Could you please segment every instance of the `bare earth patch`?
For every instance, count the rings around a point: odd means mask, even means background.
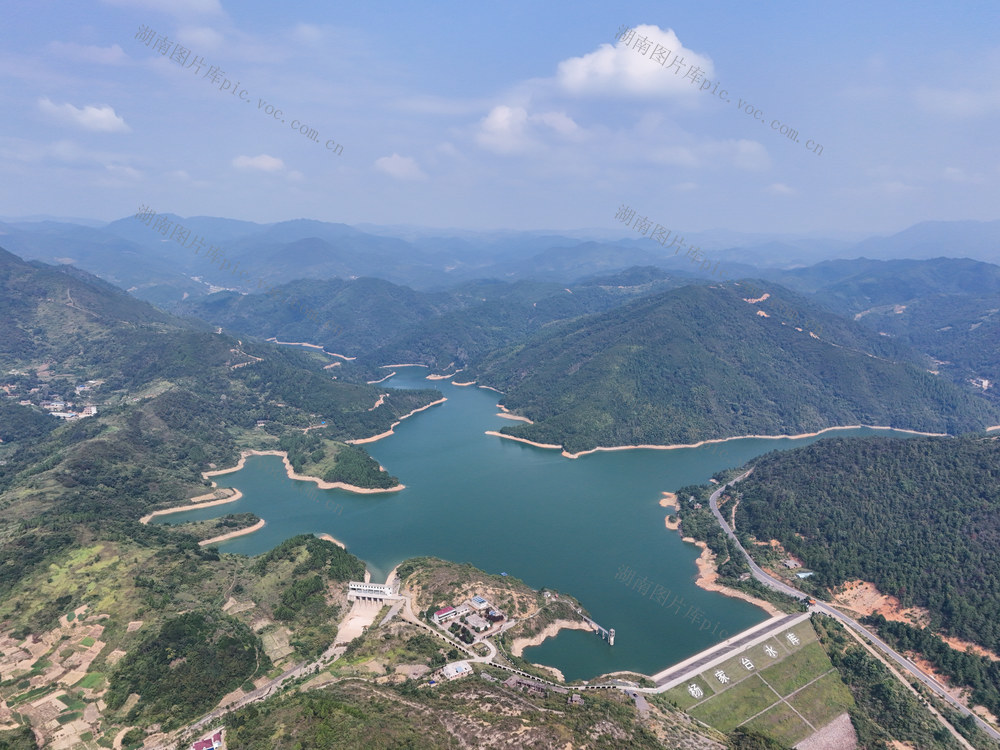
[[[834,603],[863,615],[880,614],[888,620],[902,622],[922,627],[926,626],[929,621],[929,613],[925,609],[917,607],[904,608],[896,597],[882,593],[870,582],[857,580],[845,582],[840,592],[835,595]]]
[[[843,713],[811,736],[796,745],[796,750],[852,750],[857,747],[857,737],[848,713]]]

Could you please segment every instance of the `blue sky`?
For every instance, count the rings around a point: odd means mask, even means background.
[[[121,0],[2,2],[0,69],[0,214],[79,216],[110,220],[134,213],[140,203],[182,215],[215,215],[265,222],[304,217],[341,222],[494,229],[613,228],[617,207],[626,203],[657,222],[692,232],[718,228],[754,232],[891,233],[923,220],[1000,219],[1000,11],[996,3],[647,3],[547,2],[327,3],[206,0]],[[134,38],[142,24],[205,61],[199,74]],[[651,58],[658,42],[685,63],[679,75]],[[638,31],[629,46],[613,43],[623,24]],[[317,131],[317,142],[291,128],[294,119]],[[688,72],[713,82],[706,92],[683,77]],[[798,131],[799,144],[779,134],[782,123]],[[225,73],[216,85],[203,75],[214,65]],[[651,40],[643,55],[637,36]]]

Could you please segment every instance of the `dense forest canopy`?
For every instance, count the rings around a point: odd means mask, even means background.
[[[504,392],[504,405],[536,422],[505,427],[502,432],[538,442],[562,444],[570,453],[599,446],[692,443],[706,439],[752,434],[801,434],[837,425],[881,425],[952,434],[1000,423],[1000,409],[968,389],[960,388],[927,372],[921,355],[900,344],[824,312],[777,285],[754,281],[752,287],[772,290],[748,302],[745,283],[687,287],[642,299],[606,312],[547,329],[519,345],[486,357],[467,374]],[[795,311],[824,324],[821,336],[800,327]]]
[[[928,608],[932,626],[995,650],[1000,650],[1000,437],[979,435],[956,438],[877,438],[824,440],[792,451],[772,453],[755,460],[753,473],[738,486],[737,529],[763,540],[777,539],[815,573],[813,581],[830,589],[850,580],[870,580],[881,592],[897,596],[903,605]]]

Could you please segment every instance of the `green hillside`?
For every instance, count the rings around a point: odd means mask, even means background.
[[[503,428],[505,433],[541,442],[561,444],[572,453],[598,446],[687,443],[744,434],[798,434],[838,425],[869,424],[955,434],[1000,422],[1000,409],[973,394],[927,373],[922,356],[903,345],[824,312],[777,285],[755,281],[754,288],[770,289],[767,299],[748,302],[742,285],[690,286],[649,297],[601,314],[547,329],[524,343],[487,357],[471,369],[470,376],[505,392],[504,405],[536,423]],[[800,318],[821,321],[822,337],[797,328],[788,315],[802,311]]]
[[[511,345],[548,325],[613,308],[636,298],[679,286],[684,282],[653,268],[636,268],[617,274],[594,278],[570,286],[549,282],[524,281],[510,282],[487,280],[467,282],[439,292],[420,292],[379,279],[371,278],[293,281],[280,287],[278,295],[219,293],[189,302],[178,309],[234,332],[258,337],[321,344],[328,350],[359,358],[343,371],[371,380],[383,376],[375,373],[381,364],[400,362],[419,362],[441,371],[461,366],[498,348]],[[287,296],[296,300],[301,308],[315,312],[315,316],[305,315],[281,301]]]
[[[961,438],[863,439],[831,439],[786,452],[769,454],[754,461],[754,472],[738,486],[737,528],[762,540],[776,539],[816,574],[808,581],[829,592],[847,580],[870,580],[881,592],[898,597],[903,606],[919,606],[930,610],[932,627],[996,650],[1000,649],[1000,438],[969,435]]]
[[[902,342],[935,359],[934,369],[955,382],[965,384],[976,381],[980,387],[1000,382],[1000,266],[968,259],[938,258],[931,260],[874,261],[865,259],[833,261],[780,275],[782,280],[794,288],[814,293],[816,300],[838,314],[854,316],[861,325]],[[1000,401],[1000,390],[991,385],[983,390],[987,397]]]

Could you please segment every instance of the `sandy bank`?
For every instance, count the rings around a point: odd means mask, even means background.
[[[485,434],[526,444],[541,448],[554,449],[561,449],[560,445],[538,443],[522,438],[513,436],[490,430],[491,431],[485,431]]]
[[[399,484],[392,487],[383,489],[379,488],[362,488],[342,482],[328,482],[312,476],[298,474],[294,470],[287,457],[287,454],[283,454],[283,461],[285,465],[287,474],[290,479],[313,482],[321,489],[339,489],[360,494],[370,494],[399,491],[405,489],[405,485]]]
[[[333,543],[346,550],[346,545],[329,534],[325,533],[320,533],[315,535],[321,539],[332,542]]]
[[[382,382],[392,377],[397,374],[395,371],[389,372],[389,374],[378,380],[371,381],[367,381],[367,384],[377,384]]]
[[[425,377],[430,380],[444,380],[452,378],[467,368],[463,367],[449,374],[439,374],[441,375],[431,374]]]
[[[367,438],[350,440],[344,441],[350,444],[356,445],[374,442],[394,434],[394,430],[402,421],[411,416],[439,404],[443,403],[448,400],[444,397],[440,399],[424,406],[420,407],[401,417],[393,423],[388,431]],[[397,488],[402,489],[402,484]]]
[[[662,507],[670,508],[674,510],[679,510],[678,496],[674,493],[664,491],[659,504]],[[665,527],[669,530],[675,531],[679,529],[680,525],[680,520],[676,513],[665,515]]]
[[[541,670],[550,672],[554,677],[557,682],[565,683],[565,676],[559,669],[551,666],[534,663],[531,665]]]
[[[659,502],[660,507],[668,507],[676,509],[679,509],[678,496],[674,493],[665,491],[661,493],[663,496]]]
[[[576,453],[570,453],[565,450],[562,445],[543,444],[495,432],[486,433],[501,437],[520,441],[539,447],[554,449],[559,449],[564,457],[573,459],[593,453],[643,449],[648,450],[672,450],[722,444],[731,441],[750,438],[775,440],[784,439],[798,439],[818,436],[827,432],[858,429],[862,428],[900,432],[922,436],[947,437],[948,433],[932,433],[900,428],[896,428],[885,426],[861,425],[850,425],[825,428],[815,432],[792,435],[767,435],[753,434],[717,439],[711,439],[689,444],[655,445],[646,444],[608,447],[601,446]],[[488,386],[478,386],[484,389]]]
[[[511,413],[510,410],[501,404],[497,404],[497,406],[501,411],[496,416],[507,419],[524,422],[530,424],[535,424],[529,418]]]
[[[1000,425],[995,426],[987,427],[986,430],[987,432],[992,431],[1000,430]]]
[[[155,511],[148,514],[140,519],[140,523],[147,524],[155,517],[192,510],[220,505],[237,501],[242,497],[242,493],[238,490],[232,489],[233,494],[229,497],[219,499],[207,502],[198,502]],[[211,497],[211,494],[206,497]]]
[[[314,482],[321,489],[340,489],[359,494],[368,494],[397,491],[404,489],[405,485],[397,485],[388,489],[370,488],[363,488],[341,482],[330,483],[313,476],[302,475],[295,472],[287,456],[287,452],[274,450],[263,451],[249,450],[241,453],[241,458],[235,467],[207,472],[202,475],[206,477],[229,473],[241,470],[245,465],[246,458],[251,455],[270,455],[282,457],[287,476],[291,479]]]
[[[399,364],[392,364],[380,366],[381,369],[387,368],[402,367],[420,367],[429,368],[429,366],[424,364],[416,363],[401,363]]]
[[[705,590],[720,593],[730,597],[742,599],[764,609],[768,614],[773,616],[786,614],[770,603],[754,597],[741,591],[733,589],[717,583],[718,573],[715,563],[715,557],[704,542],[695,540],[690,537],[684,537],[683,541],[692,542],[702,550],[700,555],[696,562],[698,569],[698,576],[696,580],[696,585]]]
[[[205,546],[225,541],[234,538],[252,533],[264,527],[267,523],[262,519],[252,526],[243,529],[237,530],[215,537],[205,540],[199,542],[199,546]]]
[[[489,386],[483,385],[478,385],[479,388],[491,390],[497,393],[503,394],[503,392],[495,388]]]
[[[356,359],[356,357],[350,357],[325,350],[322,346],[306,342],[286,342],[277,340],[274,336],[265,340],[281,345],[291,345],[312,348],[320,351],[330,356],[336,357],[346,361],[352,361]]]
[[[513,642],[511,646],[511,652],[513,656],[521,657],[525,648],[540,645],[545,639],[556,636],[560,630],[567,629],[592,631],[594,629],[585,622],[560,619],[553,622],[548,625],[541,631],[534,636],[517,638]]]
[[[467,387],[475,384],[478,381],[472,380],[474,381],[462,382],[456,382],[452,381],[452,385],[460,387]]]

